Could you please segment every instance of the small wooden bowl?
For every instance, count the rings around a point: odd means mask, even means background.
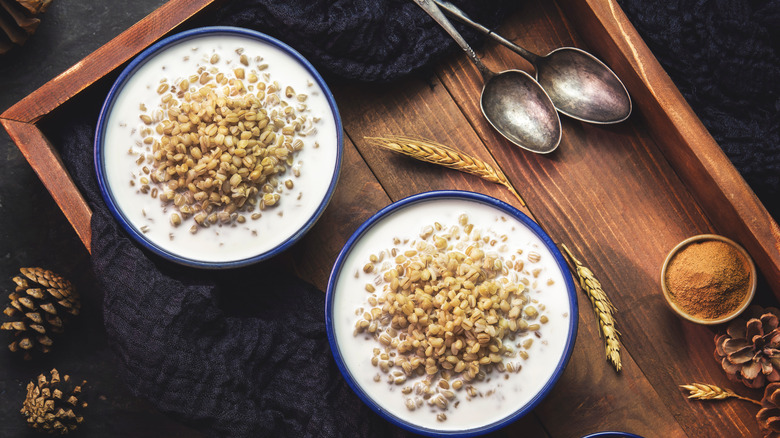
[[[732,320],[740,314],[747,308],[754,297],[757,283],[757,273],[755,265],[751,257],[744,248],[732,240],[722,236],[713,234],[703,234],[691,237],[682,241],[671,250],[664,262],[661,271],[661,285],[664,296],[666,302],[673,311],[681,317],[698,324],[713,325],[723,323]],[[740,306],[732,312],[713,319],[698,318],[687,313],[676,304],[673,300],[666,284],[666,272],[670,262],[679,251],[691,243],[697,242],[708,241],[709,240],[720,241],[730,245],[739,251],[747,262],[750,273],[750,284],[747,292]]]

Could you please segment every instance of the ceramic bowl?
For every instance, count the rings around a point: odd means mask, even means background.
[[[321,215],[332,196],[340,171],[343,142],[341,121],[335,101],[322,77],[306,59],[283,42],[255,31],[231,27],[205,27],[182,32],[159,41],[133,59],[121,73],[108,94],[99,116],[94,147],[97,178],[102,195],[110,211],[128,234],[151,252],[172,261],[193,267],[219,269],[242,266],[272,257],[289,247],[303,236]],[[166,116],[160,105],[166,92],[174,91],[171,96],[184,102],[185,90],[173,90],[193,74],[200,74],[196,68],[201,68],[216,78],[220,72],[233,81],[243,77],[242,86],[252,95],[262,95],[262,106],[270,112],[279,105],[268,103],[272,84],[279,83],[281,99],[296,110],[295,117],[305,115],[315,129],[304,136],[296,132],[296,138],[304,141],[304,149],[291,154],[292,162],[274,189],[282,196],[277,205],[262,212],[260,219],[251,219],[259,210],[238,212],[232,221],[218,222],[207,228],[194,228],[195,234],[189,233],[194,223],[192,216],[176,228],[170,222],[171,214],[178,212],[171,203],[163,208],[161,201],[139,193],[147,172],[140,166],[152,167],[152,148],[145,142],[160,140],[161,135],[155,129]],[[190,82],[188,92],[194,95],[201,90],[202,83]],[[151,182],[151,191],[162,195],[164,187]],[[139,117],[144,111],[155,117],[150,124]],[[293,176],[296,165],[301,172]],[[289,179],[292,188],[283,186]],[[280,138],[283,130],[275,127]],[[245,217],[238,223],[238,213]]]
[[[326,324],[329,342],[336,362],[347,382],[365,404],[389,421],[412,432],[424,435],[454,437],[479,435],[496,430],[529,413],[550,391],[563,372],[573,348],[577,330],[577,302],[574,285],[564,258],[548,235],[534,222],[515,208],[496,199],[476,193],[459,191],[437,191],[414,195],[385,207],[361,225],[348,241],[335,262],[328,285],[326,301]],[[359,309],[370,310],[365,284],[373,281],[377,286],[377,297],[382,296],[380,276],[382,261],[375,263],[378,269],[364,269],[366,261],[381,251],[387,255],[388,268],[395,266],[396,260],[391,259],[391,247],[408,248],[423,239],[430,243],[434,237],[423,237],[421,229],[438,221],[447,231],[452,224],[457,224],[462,213],[466,213],[475,230],[493,230],[506,247],[492,240],[485,251],[493,251],[503,256],[510,276],[515,268],[537,281],[529,282],[530,296],[543,304],[543,310],[551,318],[534,333],[519,333],[512,347],[528,338],[535,339],[527,361],[517,356],[504,360],[523,366],[518,373],[504,373],[494,370],[473,387],[481,395],[469,398],[465,388],[455,392],[455,397],[443,412],[423,402],[413,411],[407,407],[402,387],[414,385],[414,374],[402,385],[388,384],[380,369],[371,364],[372,349],[381,345],[375,337],[354,334],[356,320],[363,314]],[[448,416],[445,421],[436,421],[439,412]],[[519,262],[526,257],[535,262],[525,261],[521,268]],[[541,260],[536,259],[533,251],[541,255]],[[537,277],[529,273],[538,269]]]
[[[667,304],[676,314],[685,319],[695,323],[709,325],[720,324],[734,319],[748,307],[754,296],[757,283],[757,273],[755,265],[752,259],[745,249],[734,241],[723,236],[712,234],[703,234],[690,237],[682,241],[671,250],[664,261],[661,271],[661,285],[664,297]],[[750,284],[746,294],[740,306],[731,312],[712,319],[706,319],[689,314],[676,304],[671,295],[666,280],[666,274],[668,267],[674,256],[687,246],[691,244],[706,241],[718,241],[723,242],[738,250],[747,262],[750,273]]]

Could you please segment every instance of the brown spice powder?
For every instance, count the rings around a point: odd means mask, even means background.
[[[694,317],[706,319],[716,319],[734,311],[744,302],[751,281],[748,261],[736,248],[722,241],[711,240],[687,244],[671,259],[666,271],[665,280],[668,291],[675,304],[685,312]]]

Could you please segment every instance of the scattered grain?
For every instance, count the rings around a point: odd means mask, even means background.
[[[149,159],[144,171],[152,179],[141,180],[140,192],[160,198],[164,204],[173,200],[178,214],[177,227],[190,216],[202,219],[195,223],[202,226],[217,223],[245,222],[247,218],[235,212],[274,207],[281,202],[281,194],[274,192],[295,187],[291,179],[282,182],[279,176],[291,168],[294,176],[300,176],[301,162],[294,164],[293,155],[305,146],[299,137],[301,126],[311,126],[312,122],[304,107],[296,111],[283,97],[303,101],[290,86],[283,89],[278,83],[259,82],[255,69],[247,73],[250,58],[241,50],[238,67],[232,68],[232,79],[219,70],[220,55],[215,53],[203,59],[213,66],[200,65],[196,74],[173,81],[163,77],[156,90],[160,98],[159,107],[147,112],[146,106],[141,106],[140,120],[149,128],[140,131],[143,137],[142,143],[150,148]],[[259,92],[249,95],[243,81],[246,77]],[[188,212],[208,211],[207,220]],[[144,156],[139,156],[138,165],[145,164]],[[250,216],[254,221],[260,218],[259,212]],[[257,65],[257,71],[264,70],[268,65]]]

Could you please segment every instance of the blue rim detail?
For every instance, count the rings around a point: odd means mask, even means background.
[[[361,225],[352,235],[340,253],[331,272],[327,288],[325,313],[328,341],[338,368],[351,388],[365,404],[385,419],[398,426],[411,432],[434,437],[472,437],[495,431],[517,420],[532,411],[549,393],[562,374],[572,354],[577,333],[578,317],[578,302],[572,277],[568,273],[568,264],[554,242],[536,223],[523,213],[510,205],[486,195],[465,191],[450,190],[426,192],[410,196],[384,207]],[[509,416],[494,423],[477,428],[463,431],[439,431],[414,425],[395,416],[386,411],[369,397],[354,380],[346,366],[335,338],[333,323],[334,288],[343,264],[354,246],[366,232],[390,213],[416,203],[442,198],[449,198],[476,201],[497,208],[512,216],[530,228],[542,241],[551,252],[563,274],[570,304],[570,316],[568,335],[563,355],[551,377],[536,396],[520,409]]]
[[[147,249],[168,260],[191,267],[211,269],[224,269],[245,266],[270,258],[282,252],[298,241],[316,222],[322,214],[331,199],[339,177],[341,167],[343,150],[343,130],[341,118],[332,93],[323,79],[310,62],[290,46],[279,40],[263,33],[243,28],[224,26],[213,26],[193,29],[170,36],[152,45],[134,58],[119,76],[111,88],[99,114],[94,145],[94,163],[99,187],[103,198],[112,214],[126,232]],[[224,262],[205,262],[177,255],[153,243],[133,227],[117,205],[109,188],[105,172],[103,148],[107,119],[117,97],[133,73],[158,52],[176,43],[195,38],[221,34],[226,34],[234,36],[241,36],[259,40],[280,49],[298,61],[312,76],[321,89],[328,102],[336,123],[337,143],[336,166],[326,195],[311,218],[287,240],[262,254],[239,260]]]

